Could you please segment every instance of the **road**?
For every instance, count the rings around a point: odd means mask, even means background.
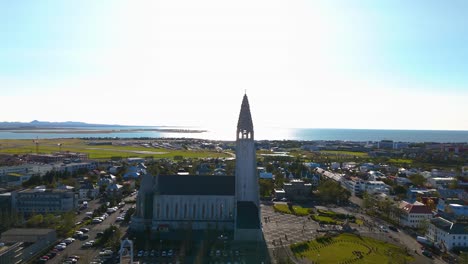
[[[412,255],[415,257],[415,263],[428,263],[445,264],[446,262],[440,258],[430,259],[422,255],[421,245],[411,236],[402,230],[398,232],[393,231],[389,229],[388,233],[380,231],[379,226],[383,225],[386,226],[390,225],[383,220],[378,218],[372,217],[354,210],[349,212],[353,214],[357,217],[366,220],[372,227],[372,233],[374,233],[377,238],[384,240],[390,238],[394,241],[404,246],[409,249],[413,253],[415,249],[417,253]],[[350,200],[351,202],[358,205],[362,208],[362,199],[351,195]]]
[[[49,264],[57,264],[61,263],[69,256],[76,255],[80,257],[79,263],[89,263],[95,257],[99,254],[100,249],[96,248],[92,248],[86,249],[81,248],[82,244],[86,242],[86,241],[95,240],[96,234],[103,231],[112,225],[117,225],[123,234],[125,234],[128,226],[119,226],[119,223],[114,222],[120,214],[118,210],[117,212],[110,214],[102,223],[98,224],[91,224],[85,227],[91,230],[87,233],[90,237],[88,239],[83,241],[78,239],[74,242],[68,245],[66,249],[62,251],[55,257],[47,262]],[[83,210],[84,212],[79,215],[78,219],[83,219],[85,216],[85,212],[92,211],[100,206],[100,203],[96,200],[97,201],[92,201],[87,210]],[[122,209],[126,210],[134,204],[126,204]]]

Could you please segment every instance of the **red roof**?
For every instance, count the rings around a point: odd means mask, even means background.
[[[423,204],[419,203],[414,203],[416,204],[408,204],[403,207],[403,210],[409,214],[432,214],[432,212],[430,208]]]

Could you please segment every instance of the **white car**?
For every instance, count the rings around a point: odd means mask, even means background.
[[[67,244],[67,245],[72,243],[76,240],[73,238],[68,238],[62,241]]]
[[[102,219],[98,218],[94,218],[91,222],[91,223],[96,224],[102,223],[104,221]]]

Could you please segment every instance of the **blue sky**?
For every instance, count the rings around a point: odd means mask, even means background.
[[[468,17],[468,1],[443,2],[432,0],[400,1],[243,1],[228,2],[210,0],[194,1],[0,1],[0,90],[4,101],[0,106],[0,121],[30,121],[35,119],[54,121],[72,120],[99,123],[146,125],[234,125],[245,88],[250,98],[255,125],[267,127],[314,127],[408,129],[447,129],[468,130]]]

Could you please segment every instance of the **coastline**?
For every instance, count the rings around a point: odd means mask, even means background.
[[[209,132],[206,130],[202,130],[180,129],[106,129],[83,129],[65,128],[67,129],[61,128],[38,128],[34,129],[28,128],[26,129],[3,129],[0,131],[4,132],[19,133],[17,134],[26,133],[51,134],[100,134],[123,133],[127,133],[150,132],[173,133],[202,133]]]

